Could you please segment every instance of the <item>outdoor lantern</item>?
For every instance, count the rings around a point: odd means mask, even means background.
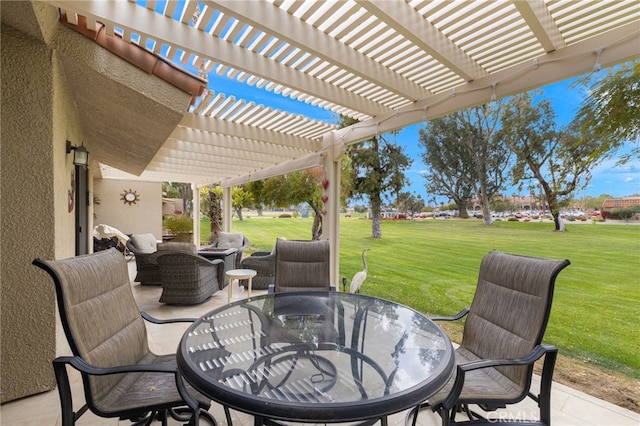
[[[74,165],[83,167],[87,167],[88,163],[88,159],[89,153],[83,145],[77,147],[72,145],[70,141],[66,141],[66,153],[69,154],[73,149],[74,153],[74,157],[73,161]]]

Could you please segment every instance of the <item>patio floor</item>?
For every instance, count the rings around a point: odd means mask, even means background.
[[[635,426],[640,425],[640,415],[570,388],[554,382],[552,393],[552,421],[554,426],[598,425]],[[4,426],[27,425],[52,426],[61,424],[59,402],[57,389],[42,394],[3,404],[0,408],[0,424]],[[197,317],[227,302],[227,293],[226,289],[213,295],[211,299],[200,305],[192,306],[169,306],[158,303],[161,287],[144,286],[134,283],[132,287],[141,310],[159,318],[186,317]],[[187,325],[183,324],[155,325],[148,324],[149,337],[151,348],[158,353],[169,353],[174,351]],[[533,402],[522,402],[500,416],[512,419],[521,419],[526,416],[530,417],[538,412]],[[100,419],[91,413],[87,413],[79,420],[78,425],[105,425],[130,424],[116,419]],[[75,408],[79,408],[83,399],[80,377],[77,373],[72,378],[72,390],[76,401]],[[438,416],[425,409],[420,415],[418,425],[427,426],[440,424]],[[233,425],[248,426],[253,424],[253,418],[240,412],[232,411]],[[213,403],[211,411],[221,425],[226,423],[221,405]],[[389,417],[389,426],[404,425],[405,411]],[[247,293],[234,285],[233,299],[246,298]],[[129,262],[130,276],[135,276],[135,262]],[[534,379],[534,386],[538,386],[538,379],[537,375]],[[264,291],[253,291],[253,295],[264,293]],[[179,424],[174,421],[169,424]]]

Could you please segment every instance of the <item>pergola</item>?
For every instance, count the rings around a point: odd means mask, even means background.
[[[196,187],[217,183],[224,188],[322,164],[328,182],[340,182],[338,162],[345,146],[372,136],[639,57],[640,53],[640,4],[637,0],[593,1],[589,0],[473,1],[428,0],[354,0],[326,1],[304,0],[150,1],[46,1],[60,10],[61,18],[79,31],[102,32],[107,38],[145,47],[156,56],[205,75],[211,72],[239,83],[359,120],[357,124],[344,129],[286,110],[213,87],[195,91],[190,105],[182,110],[180,119],[152,138],[114,138],[110,128],[97,125],[97,120],[118,122],[122,134],[154,134],[149,123],[119,120],[109,108],[98,118],[89,107],[79,113],[102,178],[189,182]],[[327,193],[332,211],[325,229],[335,248],[338,240],[337,212],[340,192],[330,184]],[[91,91],[76,90],[76,104],[87,104],[99,89],[95,84]]]

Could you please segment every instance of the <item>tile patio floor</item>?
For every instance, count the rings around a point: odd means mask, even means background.
[[[610,426],[640,426],[640,415],[554,382],[552,393],[552,425],[559,426],[603,425]],[[46,426],[56,426],[61,424],[59,402],[57,390],[47,392],[19,400],[6,403],[0,406],[0,425],[5,426],[31,425]],[[186,317],[197,317],[227,302],[227,293],[226,289],[213,295],[211,299],[200,305],[182,307],[158,304],[161,288],[153,286],[144,286],[134,283],[132,287],[141,310],[159,318]],[[174,351],[188,324],[155,325],[147,323],[151,348],[157,353],[169,353]],[[116,419],[102,419],[88,412],[79,420],[78,425],[107,425],[130,424]],[[538,413],[533,403],[528,401],[511,408],[506,415],[516,419],[529,413]],[[420,415],[418,422],[419,426],[439,425],[439,417],[425,409]],[[78,409],[83,399],[80,377],[77,373],[72,379],[72,390]],[[253,418],[240,412],[232,411],[234,426],[253,426]],[[213,403],[210,410],[221,425],[225,424],[223,411],[220,405]],[[389,426],[404,425],[405,411],[389,417]],[[233,289],[233,299],[247,298],[247,292],[238,288],[236,283]],[[135,262],[129,262],[130,275],[135,277]],[[539,385],[537,375],[534,379],[534,386]],[[254,291],[254,295],[265,291]],[[169,424],[179,424],[174,421]]]

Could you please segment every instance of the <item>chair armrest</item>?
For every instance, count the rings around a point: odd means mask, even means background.
[[[428,318],[434,321],[455,321],[460,319],[467,315],[469,311],[469,308],[464,308],[464,309],[453,316],[443,317],[432,317]]]
[[[195,322],[196,318],[181,318],[163,319],[159,319],[154,317],[143,311],[140,311],[142,318],[147,321],[156,324],[166,324],[170,323],[189,322]]]
[[[207,259],[201,256],[197,255],[190,255],[197,259],[197,262],[203,265],[211,265],[211,266],[223,264],[222,265],[224,268],[224,260],[222,259]]]
[[[479,360],[471,361],[459,364],[458,368],[464,371],[470,371],[483,368],[492,367],[512,365],[528,365],[532,364],[548,352],[558,352],[556,347],[549,345],[536,345],[532,351],[519,358],[513,359],[503,359]]]
[[[149,364],[131,365],[126,365],[111,367],[99,367],[89,364],[80,357],[78,356],[61,356],[53,360],[54,367],[69,364],[81,372],[92,375],[105,375],[135,372],[152,372],[177,374],[179,370],[174,366],[163,364],[153,365]]]
[[[440,404],[447,409],[451,409],[456,403],[461,393],[464,386],[465,376],[466,372],[478,369],[493,367],[512,365],[531,365],[548,353],[552,354],[553,364],[555,363],[555,356],[558,351],[556,347],[549,345],[536,345],[533,350],[526,354],[522,357],[514,359],[502,359],[476,360],[458,364],[456,368],[456,376],[454,384],[450,392],[447,396]],[[549,366],[545,359],[545,365],[544,369],[546,374],[552,373],[553,365]],[[550,379],[548,379],[550,387]]]

